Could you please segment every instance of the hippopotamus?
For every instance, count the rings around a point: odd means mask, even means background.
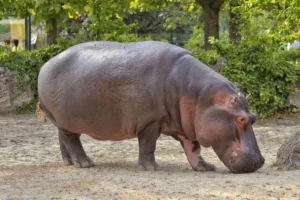
[[[155,159],[156,142],[161,134],[170,136],[179,141],[193,170],[198,171],[215,171],[215,166],[205,161],[200,154],[200,147],[212,147],[219,158],[232,173],[243,173],[254,172],[264,164],[264,159],[258,147],[252,126],[256,120],[256,115],[249,111],[247,98],[235,88],[231,82],[195,58],[186,50],[178,46],[156,41],[125,43],[98,41],[100,42],[89,42],[76,45],[55,56],[42,66],[38,78],[38,90],[40,107],[58,129],[61,154],[64,164],[79,167],[91,167],[95,165],[85,152],[80,141],[80,135],[85,134],[97,140],[105,140],[118,141],[137,137],[139,148],[138,165],[147,170],[156,170],[158,166]]]

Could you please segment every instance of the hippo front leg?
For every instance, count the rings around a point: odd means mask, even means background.
[[[184,151],[189,162],[192,167],[193,170],[198,171],[214,171],[216,170],[215,166],[205,161],[200,154],[200,145],[198,141],[192,141],[183,136],[179,135],[177,136],[172,136],[177,140],[179,140],[181,144],[184,149]]]
[[[156,170],[158,165],[157,165],[155,161],[155,157],[154,153],[156,148],[156,142],[158,138],[160,135],[160,128],[159,123],[152,123],[147,126],[144,129],[138,136],[139,148],[139,166],[143,167],[146,170]]]
[[[75,134],[59,128],[59,140],[61,153],[63,161],[65,165],[72,165],[72,163],[75,167],[79,167],[83,168],[87,167],[91,167],[95,165],[91,159],[87,156],[82,146],[80,139],[80,134]]]

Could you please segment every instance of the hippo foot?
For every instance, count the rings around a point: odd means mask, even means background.
[[[207,162],[200,156],[199,159],[200,159],[198,164],[194,167],[193,168],[194,171],[198,171],[202,172],[207,171],[215,171],[216,169],[216,167],[214,165]]]
[[[71,159],[67,158],[62,160],[64,161],[63,162],[65,166],[69,166],[74,164],[73,163]]]
[[[156,162],[142,162],[140,160],[138,164],[141,169],[148,171],[153,171],[157,170],[158,166]]]
[[[95,166],[94,162],[87,156],[82,146],[80,139],[80,134],[75,134],[59,128],[59,140],[61,153],[63,161],[66,166],[70,165],[74,165],[75,167],[82,168],[92,167]]]
[[[85,158],[74,158],[73,160],[69,158],[63,158],[63,162],[65,166],[67,166],[74,165],[75,167],[82,168],[86,168],[95,166],[94,162],[89,158],[87,157]]]
[[[94,162],[88,157],[87,156],[85,157],[80,157],[72,158],[72,163],[73,163],[75,167],[80,168],[86,168],[95,166]],[[65,164],[65,161],[64,162]]]

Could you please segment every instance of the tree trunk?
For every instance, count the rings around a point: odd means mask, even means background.
[[[224,2],[224,0],[196,0],[197,4],[198,3],[202,6],[204,15],[204,39],[205,49],[207,50],[212,48],[212,46],[209,41],[209,37],[214,37],[215,39],[219,39],[219,12],[221,7]]]
[[[51,18],[47,20],[46,20],[47,36],[47,41],[48,45],[51,45],[56,43],[57,31],[57,19],[55,18]]]
[[[229,13],[230,17],[229,26],[229,38],[231,43],[237,44],[239,43],[241,39],[241,35],[239,31],[239,28],[241,23],[241,19],[239,14],[236,14],[232,12],[232,8],[235,8],[233,7],[238,6],[238,4],[237,0],[230,0],[230,9]]]

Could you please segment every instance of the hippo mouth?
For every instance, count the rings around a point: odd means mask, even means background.
[[[263,157],[259,158],[249,155],[243,155],[243,159],[238,159],[238,156],[235,150],[232,154],[232,156],[228,163],[228,165],[225,164],[229,169],[232,173],[250,173],[255,171],[262,167],[264,163],[264,159]]]

